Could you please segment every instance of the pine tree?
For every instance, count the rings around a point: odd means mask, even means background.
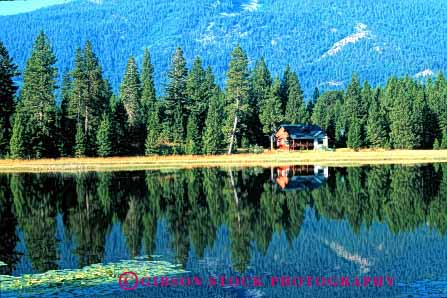
[[[188,115],[192,113],[199,115],[204,114],[205,110],[206,111],[208,95],[207,97],[208,90],[206,90],[205,79],[206,72],[203,68],[202,63],[200,57],[196,57],[194,61],[193,65],[188,75],[186,83],[186,96],[187,94],[186,110],[188,111]]]
[[[231,154],[246,129],[246,123],[249,106],[248,102],[249,94],[248,67],[248,59],[242,48],[238,45],[232,52],[227,78],[226,87],[226,119],[223,130],[225,135],[225,139],[228,146],[228,153]]]
[[[361,113],[363,113],[363,117],[362,122],[363,120],[365,126],[368,116],[370,106],[374,100],[374,92],[368,81],[366,80],[362,88],[361,93],[362,98],[361,105]]]
[[[366,105],[363,100],[361,88],[359,79],[357,74],[353,74],[352,80],[348,87],[345,98],[344,113],[344,118],[347,124],[348,137],[347,146],[353,148],[349,145],[356,145],[360,144],[359,147],[363,146],[365,137],[364,134],[367,114]],[[357,122],[356,125],[358,125],[359,129],[356,128],[356,132],[360,133],[359,136],[354,136],[353,133],[349,133],[350,128],[353,122]],[[351,136],[352,143],[348,140],[350,140],[349,136]]]
[[[159,152],[159,147],[160,129],[161,131],[158,107],[154,105],[154,109],[150,112],[147,124],[147,135],[145,145],[145,154],[148,155],[158,154]]]
[[[144,128],[143,123],[144,117],[141,105],[141,83],[139,77],[138,69],[134,58],[130,56],[123,80],[120,87],[120,100],[123,104],[126,111],[127,118],[126,133],[127,138],[126,142],[128,145],[128,153],[133,155],[136,154],[142,154],[144,151]]]
[[[184,57],[183,51],[181,48],[177,48],[172,59],[171,67],[168,73],[168,84],[166,88],[165,105],[164,114],[166,118],[165,128],[168,132],[168,136],[173,140],[174,136],[177,138],[176,142],[183,141],[184,135],[184,128],[179,131],[178,123],[183,125],[186,113],[187,95],[186,84],[188,76],[188,71],[186,65],[186,61]],[[178,115],[183,119],[176,119]]]
[[[336,114],[337,102],[343,102],[343,92],[339,91],[328,91],[321,95],[318,99],[315,105],[313,113],[311,118],[312,124],[319,125],[326,132],[330,139],[336,139],[339,134],[345,135],[346,133],[344,118]],[[336,133],[336,130],[337,123],[338,121],[338,129]]]
[[[77,126],[75,138],[75,142],[74,153],[75,157],[84,157],[86,154],[86,141],[84,133],[84,128],[81,123],[78,123]]]
[[[318,88],[319,87],[315,87],[313,94],[312,99],[308,101],[306,108],[307,112],[308,119],[307,122],[311,122],[313,112],[315,105],[317,101],[320,96],[320,92]]]
[[[292,70],[289,64],[287,64],[281,80],[281,93],[280,91],[281,97],[281,102],[283,111],[285,114],[286,107],[288,100],[288,93],[289,83],[290,77],[292,73]]]
[[[413,88],[412,112],[411,119],[413,127],[414,141],[414,148],[426,148],[427,131],[428,123],[429,109],[425,94],[424,93],[424,89],[419,86],[414,85]]]
[[[173,148],[173,153],[176,154],[180,154],[183,152],[184,146],[184,130],[183,117],[182,110],[180,106],[177,106],[175,111],[174,114],[174,123],[172,128]]]
[[[260,144],[266,143],[262,131],[262,125],[259,118],[260,109],[264,102],[267,100],[272,82],[272,78],[269,70],[266,64],[264,57],[263,56],[260,60],[256,61],[255,66],[250,75],[249,82],[250,80],[250,95],[248,103],[249,107],[247,117],[247,130],[245,133],[247,143]]]
[[[2,42],[0,40],[0,158],[4,157],[8,154],[10,145],[10,140],[12,133],[12,116],[14,112],[15,105],[14,100],[15,94],[18,89],[13,80],[13,78],[19,75],[17,67],[13,62]]]
[[[435,112],[429,107],[431,106],[427,106],[426,112],[425,115],[425,130],[424,137],[423,148],[430,149],[433,147],[433,144],[435,140],[439,137],[439,128],[437,116]]]
[[[195,114],[196,113],[191,113],[188,119],[187,128],[187,135],[185,143],[185,153],[188,154],[199,154],[200,152],[201,144],[201,140],[197,123],[197,118]]]
[[[381,108],[379,98],[380,90],[379,88],[375,95],[372,99],[371,104],[369,110],[369,116],[367,120],[367,140],[370,147],[377,148],[383,148],[387,146],[387,138],[388,134],[386,125],[385,121],[384,112]]]
[[[27,119],[25,113],[22,113],[23,108],[21,106],[21,102],[17,107],[17,112],[15,113],[14,120],[12,135],[10,142],[10,147],[11,157],[17,159],[29,157],[29,152],[26,148],[25,142],[26,129]]]
[[[379,102],[384,114],[386,125],[387,123],[388,136],[388,138],[391,132],[390,129],[390,125],[391,121],[390,118],[391,110],[393,106],[395,99],[398,95],[399,83],[398,79],[395,77],[391,77],[387,82],[386,87],[385,85],[384,91],[379,98]],[[391,146],[392,146],[391,141],[390,139],[389,144]]]
[[[149,116],[150,112],[155,109],[156,99],[156,93],[154,79],[154,67],[152,64],[150,54],[148,49],[145,48],[142,68],[141,77],[142,90],[141,97],[141,106],[143,110],[143,123],[147,123]]]
[[[394,101],[391,108],[389,116],[390,122],[390,141],[394,149],[413,149],[415,145],[415,135],[413,130],[412,115],[412,97],[409,82],[408,84],[408,78],[398,83],[398,87]]]
[[[112,96],[110,105],[111,107],[111,115],[112,137],[113,151],[114,155],[120,156],[121,155],[125,155],[129,154],[129,147],[127,143],[127,116],[126,111],[122,102],[116,96]]]
[[[205,127],[203,135],[203,150],[205,154],[217,154],[220,148],[222,137],[222,130],[220,129],[221,119],[222,114],[220,109],[219,100],[219,94],[216,93],[212,98],[209,105],[207,117],[205,123]]]
[[[337,100],[333,108],[333,118],[332,122],[335,122],[335,128],[334,132],[335,136],[335,143],[336,147],[346,147],[346,138],[347,140],[346,129],[347,125],[346,120],[344,117],[344,110],[343,101],[339,100]]]
[[[250,100],[250,105],[258,110],[259,110],[262,105],[263,101],[264,101],[268,98],[272,81],[271,74],[266,64],[264,57],[262,56],[260,60],[256,61],[255,66],[251,74],[250,79],[250,91],[251,95]]]
[[[106,110],[110,100],[110,93],[108,89],[107,81],[103,79],[101,66],[99,64],[99,60],[93,51],[91,43],[87,41],[85,46],[84,53],[88,89],[87,98],[85,98],[85,108],[83,116],[84,124],[84,133],[86,140],[86,154],[93,155],[96,151],[95,144],[96,146],[96,131],[100,123],[103,114]]]
[[[82,50],[79,47],[76,51],[75,60],[75,66],[71,73],[72,80],[71,85],[71,96],[69,97],[68,108],[68,115],[70,119],[74,122],[75,129],[77,130],[77,124],[82,123],[82,116],[85,109],[85,99],[87,96],[88,86],[85,62]]]
[[[357,117],[353,116],[352,120],[349,122],[351,122],[351,126],[349,131],[348,132],[347,144],[349,148],[351,148],[355,150],[358,150],[363,144],[362,140],[361,139],[361,126],[360,121]]]
[[[108,107],[111,95],[110,87],[107,81],[103,79],[102,70],[97,57],[93,51],[91,42],[87,41],[83,50],[77,49],[75,61],[75,66],[71,74],[73,79],[72,86],[72,94],[68,109],[69,118],[76,123],[74,129],[78,130],[79,123],[83,128],[83,132],[85,139],[85,155],[96,155],[96,131],[101,121],[102,116]]]
[[[17,133],[27,131],[23,136],[23,150],[16,151],[11,149],[14,156],[19,157],[25,157],[16,155],[19,152],[24,153],[28,156],[36,158],[47,157],[54,157],[58,155],[56,144],[56,114],[55,95],[57,71],[54,65],[56,61],[48,39],[43,32],[40,32],[34,43],[31,56],[27,63],[24,73],[23,86],[20,97],[21,103],[17,112],[22,114],[18,119],[26,119],[25,125],[25,129],[20,128],[12,131]],[[17,139],[17,135],[11,137]]]
[[[104,114],[97,133],[97,142],[96,146],[97,150],[97,155],[101,157],[106,157],[111,156],[113,152],[112,143],[112,129],[108,114]]]
[[[440,145],[441,146],[438,139],[435,139],[433,146],[433,150],[437,150],[441,149]]]
[[[142,120],[141,107],[141,82],[140,82],[138,70],[134,57],[130,57],[128,61],[126,70],[124,76],[123,80],[120,87],[120,100],[124,105],[127,115],[127,123],[130,128],[136,127],[140,124]]]
[[[300,85],[297,74],[291,71],[287,79],[287,87],[288,91],[287,102],[286,104],[284,121],[291,124],[306,123],[308,119],[306,106],[304,100],[303,92]]]
[[[269,95],[267,99],[263,104],[261,108],[260,120],[263,126],[263,132],[270,136],[270,147],[273,151],[273,138],[274,134],[277,130],[279,125],[283,119],[282,111],[281,106],[281,82],[277,77],[274,81],[270,90]]]
[[[438,140],[442,140],[442,131],[447,129],[447,81],[445,77],[441,71],[437,76],[434,82],[430,80],[428,81],[426,89],[427,89],[427,96],[430,112],[434,117],[429,119],[431,120],[430,127],[432,127],[432,139],[437,138]]]
[[[75,138],[76,130],[74,129],[76,126],[76,122],[69,118],[69,103],[71,99],[72,95],[72,82],[69,73],[64,73],[63,78],[61,90],[59,115],[58,116],[58,143],[60,155],[65,157],[73,155],[73,149]]]

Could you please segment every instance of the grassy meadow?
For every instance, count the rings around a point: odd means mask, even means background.
[[[309,151],[293,152],[269,151],[259,154],[242,153],[230,155],[215,155],[211,156],[201,155],[194,156],[190,155],[156,156],[134,157],[88,158],[72,158],[25,160],[0,160],[0,172],[65,172],[88,171],[116,171],[168,169],[183,168],[212,167],[267,167],[283,165],[315,164],[323,166],[354,166],[376,164],[409,164],[447,162],[447,150],[361,150],[356,152],[348,149],[339,149],[334,152]]]

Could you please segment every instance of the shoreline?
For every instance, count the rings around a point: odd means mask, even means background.
[[[306,151],[298,152],[267,152],[259,154],[241,153],[230,155],[214,155],[210,156],[202,155],[193,156],[189,155],[165,156],[119,157],[99,158],[72,158],[25,160],[0,160],[0,173],[32,173],[108,171],[125,171],[148,170],[201,168],[221,168],[266,167],[292,165],[314,165],[338,167],[347,166],[381,165],[392,164],[405,164],[438,163],[447,162],[447,150],[380,150],[375,151],[367,150],[355,152],[347,149],[339,149],[334,152]]]

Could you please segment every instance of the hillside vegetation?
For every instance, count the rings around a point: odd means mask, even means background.
[[[0,31],[0,37],[22,70],[30,52],[33,40],[42,28],[52,41],[58,61],[57,66],[61,71],[71,68],[74,64],[73,54],[78,46],[84,44],[87,39],[91,41],[103,67],[106,78],[110,80],[113,90],[117,90],[125,69],[127,57],[133,54],[139,64],[143,60],[143,49],[148,47],[153,56],[157,90],[162,93],[170,58],[177,45],[183,47],[189,66],[196,55],[201,55],[205,65],[211,65],[215,71],[219,84],[223,85],[231,50],[238,42],[248,52],[251,67],[263,54],[274,75],[282,73],[287,62],[297,72],[302,83],[306,98],[310,97],[315,86],[325,90],[347,86],[354,71],[373,84],[383,84],[389,76],[406,74],[423,78],[446,69],[444,56],[447,45],[447,23],[442,21],[447,19],[447,2],[431,0],[378,0],[372,2],[368,0],[307,0],[303,1],[287,0],[218,0],[176,1],[142,0],[127,1],[105,0],[98,1],[80,0],[27,13],[0,17],[0,27],[9,29]]]
[[[447,81],[442,73],[425,85],[407,76],[403,78],[390,77],[385,87],[372,87],[366,80],[363,84],[355,72],[345,91],[329,91],[322,93],[316,87],[312,99],[306,104],[297,74],[288,66],[281,77],[273,77],[263,58],[257,60],[253,69],[249,69],[249,57],[239,45],[232,50],[224,89],[218,88],[212,67],[205,68],[199,56],[189,69],[181,47],[175,50],[167,77],[164,97],[156,96],[153,65],[150,53],[146,48],[142,65],[138,64],[133,56],[128,57],[126,70],[118,92],[114,93],[108,81],[104,78],[102,68],[90,41],[76,51],[74,68],[64,73],[59,99],[56,95],[58,70],[55,64],[57,60],[50,41],[44,32],[39,32],[22,76],[24,82],[16,97],[18,87],[13,80],[20,75],[6,48],[0,44],[0,157],[22,158],[120,156],[188,154],[216,154],[237,152],[238,148],[247,149],[251,152],[262,152],[265,147],[274,148],[274,135],[282,123],[301,123],[318,125],[326,131],[330,141],[329,147],[348,147],[355,150],[363,148],[420,149],[447,149]]]

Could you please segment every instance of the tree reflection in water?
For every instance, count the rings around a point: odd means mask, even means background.
[[[266,255],[275,235],[284,233],[290,245],[298,238],[309,209],[314,211],[316,219],[345,220],[356,234],[362,233],[362,227],[369,228],[375,223],[383,223],[395,234],[414,231],[425,225],[445,236],[447,224],[447,164],[434,165],[354,167],[350,168],[328,168],[295,166],[266,169],[255,168],[222,170],[216,169],[202,169],[167,171],[61,174],[0,174],[0,226],[3,235],[0,244],[0,260],[8,265],[1,268],[2,273],[42,272],[60,267],[58,261],[61,257],[56,230],[58,213],[62,218],[63,228],[69,239],[74,239],[75,244],[72,253],[77,256],[78,267],[105,261],[106,240],[117,223],[121,225],[128,253],[131,257],[156,254],[157,227],[162,219],[167,225],[170,241],[168,245],[175,256],[175,261],[186,267],[192,252],[200,259],[204,258],[206,250],[214,246],[218,232],[223,226],[227,228],[230,244],[231,262],[235,271],[244,272],[251,265],[253,248]],[[32,269],[20,269],[18,265],[25,256],[30,262]],[[19,250],[20,235],[23,235],[24,253]]]

